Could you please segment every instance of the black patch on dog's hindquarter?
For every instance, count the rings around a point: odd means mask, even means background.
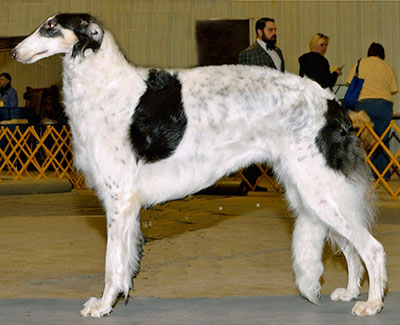
[[[147,89],[140,99],[133,115],[132,122],[130,129],[130,140],[135,153],[138,159],[142,159],[148,162],[155,162],[167,158],[173,154],[183,137],[187,124],[187,119],[183,108],[181,90],[181,85],[176,76],[164,71],[152,69],[149,73],[147,81]]]
[[[332,100],[328,100],[328,109],[326,113],[326,125],[320,130],[316,139],[316,143],[320,151],[324,156],[328,166],[334,170],[341,171],[344,175],[348,176],[353,172],[361,168],[365,165],[365,158],[361,147],[360,142],[353,129],[351,121],[345,109],[338,103]]]

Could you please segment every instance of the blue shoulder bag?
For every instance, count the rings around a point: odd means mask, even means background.
[[[359,59],[356,67],[356,71],[354,76],[347,90],[345,95],[344,100],[345,107],[350,108],[351,108],[355,105],[358,100],[364,81],[365,80],[358,77],[359,71],[360,59]]]

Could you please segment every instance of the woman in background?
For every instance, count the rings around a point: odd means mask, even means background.
[[[320,84],[322,88],[332,88],[335,84],[337,80],[338,76],[342,74],[341,68],[337,68],[334,72],[331,73],[329,63],[327,59],[324,56],[326,52],[329,41],[329,37],[320,33],[317,33],[311,38],[310,43],[310,52],[306,53],[299,57],[300,70],[299,73],[301,77],[306,76]]]
[[[392,96],[398,92],[398,84],[396,75],[390,65],[384,61],[385,57],[384,47],[378,43],[372,43],[368,50],[367,57],[361,59],[359,67],[359,78],[364,79],[363,86],[360,93],[358,101],[355,105],[354,110],[359,111],[364,110],[369,116],[374,125],[374,130],[378,136],[382,135],[388,126],[392,118],[393,112],[393,103]],[[371,160],[379,172],[382,173],[389,163],[389,158],[381,146],[380,145],[374,153]],[[346,81],[349,85],[355,73],[356,63],[347,77]],[[389,131],[382,141],[389,149]],[[384,176],[385,180],[391,176],[388,171]]]
[[[11,77],[9,73],[5,72],[4,72],[0,74],[0,100],[4,107],[18,107],[18,100],[17,93],[15,89],[11,87]]]

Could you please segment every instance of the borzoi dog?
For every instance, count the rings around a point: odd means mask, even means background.
[[[144,241],[140,228],[139,209],[169,200],[181,198],[211,185],[224,175],[255,162],[267,162],[273,166],[276,176],[285,188],[286,197],[297,218],[293,238],[293,265],[300,294],[316,303],[320,295],[320,278],[323,272],[322,253],[325,240],[337,245],[346,257],[348,265],[348,287],[334,290],[331,300],[350,301],[359,295],[364,262],[369,275],[369,296],[366,302],[357,302],[351,312],[356,315],[374,315],[383,308],[383,297],[386,280],[385,255],[382,245],[370,234],[369,227],[375,215],[371,198],[371,179],[358,138],[353,134],[349,118],[330,92],[321,88],[313,81],[267,68],[243,66],[213,66],[174,71],[138,68],[127,62],[112,36],[92,17],[86,14],[60,14],[50,18],[31,35],[16,46],[10,56],[23,63],[31,63],[58,53],[64,53],[63,90],[65,105],[73,137],[73,148],[76,167],[84,173],[87,184],[93,186],[104,205],[107,217],[107,242],[104,291],[101,298],[89,298],[80,314],[99,318],[110,313],[118,295],[122,293],[127,297],[132,286],[132,280],[139,271]]]

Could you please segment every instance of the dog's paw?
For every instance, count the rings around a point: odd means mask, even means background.
[[[336,301],[350,301],[358,297],[359,293],[357,290],[357,292],[348,290],[349,289],[342,288],[338,288],[331,293],[330,298],[331,300]]]
[[[320,304],[320,299],[321,295],[320,290],[320,285],[321,284],[317,283],[312,286],[303,287],[299,286],[299,290],[302,296],[308,300],[312,303],[317,305]]]
[[[376,301],[358,302],[356,303],[352,310],[352,314],[358,316],[367,316],[374,315],[380,312],[383,308],[383,304],[381,300],[374,300]]]
[[[111,313],[112,309],[112,306],[108,304],[102,303],[102,300],[94,297],[92,297],[84,304],[84,308],[81,310],[80,314],[85,317],[99,317],[106,316]]]

